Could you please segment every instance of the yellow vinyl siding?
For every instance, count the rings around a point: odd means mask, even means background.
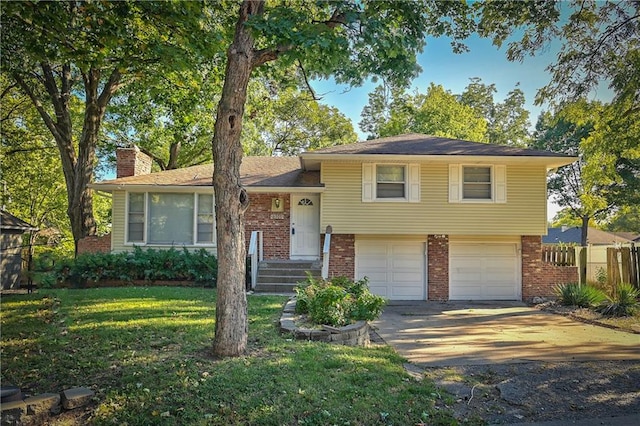
[[[129,251],[133,247],[124,245],[125,237],[126,203],[126,191],[113,191],[112,204],[112,251],[116,252]]]
[[[378,203],[361,203],[362,166],[360,162],[324,162],[322,166],[321,179],[325,186],[325,191],[322,196],[321,222],[322,229],[331,224],[334,233],[371,234],[417,234],[500,235],[542,235],[546,233],[546,171],[544,166],[530,165],[508,165],[506,175],[506,203],[478,202],[467,202],[449,203],[448,165],[443,163],[421,163],[421,194],[419,203],[396,202]]]

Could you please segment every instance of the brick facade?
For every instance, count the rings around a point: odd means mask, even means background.
[[[78,254],[89,253],[107,253],[111,251],[111,234],[107,234],[102,236],[89,236],[79,240],[77,248]]]
[[[556,266],[542,261],[541,236],[521,236],[522,252],[522,300],[529,301],[535,297],[555,297],[554,288],[559,284],[574,282],[578,282],[578,268],[574,266]]]
[[[118,148],[116,151],[117,178],[143,175],[151,173],[152,159],[147,155],[141,152],[138,147],[135,146],[131,148]]]
[[[331,234],[331,241],[329,267],[329,278],[339,276],[345,276],[351,279],[355,278],[355,234]],[[322,244],[324,244],[324,233],[322,236]]]
[[[250,195],[250,205],[245,214],[245,230],[246,246],[248,248],[252,231],[263,231],[263,239],[264,259],[289,259],[290,255],[290,194],[280,194],[276,193],[260,194],[254,193]],[[284,212],[271,212],[272,198],[279,198],[283,200],[284,206]]]
[[[428,273],[428,300],[433,301],[445,301],[449,299],[449,239],[447,235],[429,235],[427,245]]]

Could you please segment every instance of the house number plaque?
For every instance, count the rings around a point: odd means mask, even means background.
[[[282,213],[273,213],[270,215],[270,219],[281,220],[285,219],[284,218],[284,214]]]

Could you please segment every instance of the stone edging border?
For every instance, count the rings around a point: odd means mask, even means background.
[[[370,344],[369,331],[369,324],[365,321],[361,321],[342,327],[332,327],[324,324],[321,329],[309,329],[296,326],[295,321],[296,313],[295,315],[296,299],[292,298],[285,303],[279,323],[280,332],[284,334],[291,334],[296,340],[303,340],[318,341],[349,346],[367,346]]]

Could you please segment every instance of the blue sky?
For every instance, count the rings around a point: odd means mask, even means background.
[[[429,38],[423,53],[419,56],[418,61],[423,70],[420,76],[415,79],[412,86],[424,94],[431,82],[438,84],[455,94],[461,93],[473,77],[479,77],[486,84],[495,84],[497,91],[495,98],[496,102],[502,101],[518,82],[525,95],[527,109],[531,112],[530,119],[533,127],[539,114],[544,107],[534,106],[533,102],[537,90],[547,84],[551,75],[544,69],[555,59],[556,51],[548,50],[534,57],[526,57],[523,62],[509,62],[506,58],[504,47],[499,50],[487,39],[474,36],[467,41],[470,51],[462,54],[453,54],[448,38],[437,39]],[[355,129],[362,140],[367,136],[359,130],[358,124],[362,110],[368,101],[368,93],[374,89],[376,84],[370,83],[354,88],[336,84],[333,80],[313,81],[312,86],[322,98],[321,102],[336,107],[352,121]]]

